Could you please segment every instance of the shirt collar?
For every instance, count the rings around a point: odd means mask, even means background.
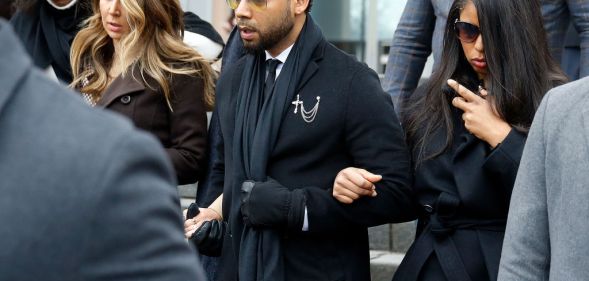
[[[59,10],[65,10],[70,8],[74,6],[78,1],[79,0],[74,0],[69,3],[66,5],[62,7],[59,6],[54,3],[53,0],[47,0],[48,3],[56,9]]]
[[[265,51],[266,56],[266,60],[272,59],[276,59],[283,63],[286,61],[294,45],[295,44],[290,45],[290,46],[277,56],[276,57],[272,57],[272,55],[267,51]]]

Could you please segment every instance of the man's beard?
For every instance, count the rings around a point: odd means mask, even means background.
[[[248,53],[252,54],[261,51],[270,49],[273,47],[286,37],[287,37],[294,25],[294,19],[289,17],[290,14],[288,10],[284,19],[280,21],[280,25],[270,26],[266,32],[260,32],[260,30],[256,29],[258,33],[259,37],[259,42],[251,42],[241,39],[244,44],[244,48]]]

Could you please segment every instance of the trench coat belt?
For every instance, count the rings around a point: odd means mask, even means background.
[[[465,219],[458,220],[451,218],[459,204],[458,198],[443,192],[435,205],[440,208],[433,209],[430,213],[419,219],[424,220],[426,224],[421,234],[416,240],[414,244],[407,254],[404,260],[393,279],[395,281],[399,280],[406,281],[418,280],[420,272],[433,251],[437,255],[437,259],[445,275],[447,280],[456,281],[472,281],[469,275],[451,236],[457,230],[463,230],[467,229],[504,232],[505,231],[506,219],[489,220]]]

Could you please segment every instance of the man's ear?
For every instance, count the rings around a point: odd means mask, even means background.
[[[293,0],[294,3],[295,1],[295,7],[294,12],[295,10],[295,15],[299,15],[305,13],[309,4],[309,0]]]

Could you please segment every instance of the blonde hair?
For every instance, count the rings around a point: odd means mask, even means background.
[[[163,92],[170,109],[171,105],[170,81],[173,74],[192,75],[202,78],[204,86],[204,102],[211,109],[214,103],[214,84],[215,74],[210,65],[197,51],[183,43],[182,39],[184,26],[183,21],[183,12],[178,0],[121,0],[121,5],[126,11],[130,32],[121,39],[119,52],[115,54],[112,40],[103,28],[100,10],[100,0],[92,0],[93,14],[86,22],[84,27],[76,36],[72,44],[70,59],[71,59],[73,78],[72,86],[91,96],[94,100],[98,100],[107,87],[109,69],[112,65],[113,55],[119,56],[121,75],[130,75],[137,79],[132,71],[135,66],[140,70],[139,76],[147,87],[154,88],[147,82],[148,77],[155,80]]]

